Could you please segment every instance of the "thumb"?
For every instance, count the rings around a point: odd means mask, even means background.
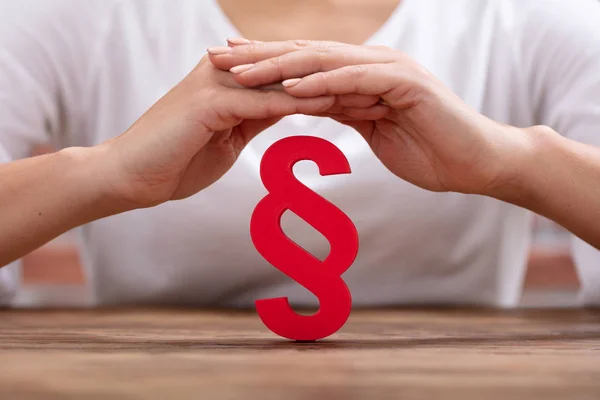
[[[318,114],[326,111],[335,103],[335,96],[321,96],[302,98],[296,98],[282,91],[253,89],[228,89],[228,95],[216,99],[213,105],[214,119],[205,122],[207,126],[214,131],[229,129],[244,120],[260,120],[278,118],[295,114]]]

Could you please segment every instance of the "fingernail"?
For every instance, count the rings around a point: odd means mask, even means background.
[[[298,84],[302,79],[300,78],[296,78],[292,79],[289,79],[282,82],[282,85],[287,88],[293,87],[294,86]]]
[[[227,41],[229,44],[236,45],[244,45],[252,43],[251,41],[245,38],[228,38]]]
[[[244,72],[248,71],[253,68],[255,64],[246,64],[237,66],[231,68],[230,71],[231,72],[235,74],[240,74]]]
[[[212,47],[207,49],[207,52],[211,54],[212,55],[221,55],[229,53],[231,50],[231,48],[229,47]]]

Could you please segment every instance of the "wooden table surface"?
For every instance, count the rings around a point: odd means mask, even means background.
[[[0,399],[54,398],[59,399],[230,399],[375,399],[380,398],[451,399],[600,399],[600,311],[582,310],[545,311],[435,310],[406,310],[354,311],[348,323],[339,333],[324,341],[310,344],[288,342],[271,335],[254,313],[232,313],[195,310],[128,310],[38,311],[0,310]]]

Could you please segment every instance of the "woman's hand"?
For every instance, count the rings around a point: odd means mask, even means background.
[[[236,82],[247,87],[255,87],[282,81],[286,92],[297,98],[311,98],[334,94],[339,101],[325,113],[314,114],[328,116],[353,127],[367,140],[374,152],[388,169],[398,176],[416,185],[429,190],[484,194],[494,190],[519,174],[513,167],[518,157],[524,157],[531,138],[523,130],[498,124],[473,110],[415,61],[399,51],[381,47],[356,46],[327,42],[290,41],[282,42],[252,43],[233,47],[226,54],[210,55],[211,62],[220,69],[233,71]],[[348,106],[348,100],[354,95],[358,106]]]
[[[242,150],[251,139],[286,115],[299,113],[312,114],[324,112],[335,102],[333,96],[312,96],[308,98],[297,98],[283,92],[271,90],[249,90],[236,83],[228,72],[219,71],[205,57],[189,75],[154,105],[122,135],[99,146],[103,150],[102,171],[104,175],[109,170],[107,181],[114,193],[135,208],[153,206],[169,200],[186,198],[209,186],[229,170]]]
[[[122,135],[97,146],[86,148],[75,147],[64,149],[55,153],[0,165],[0,220],[7,229],[0,229],[0,267],[20,257],[70,229],[98,219],[133,209],[153,206],[174,199],[181,199],[194,194],[212,184],[230,168],[244,147],[253,137],[285,115],[299,113],[314,114],[328,110],[335,100],[332,96],[304,98],[297,98],[281,91],[253,90],[242,87],[233,80],[230,73],[218,70],[205,57],[193,71],[153,106]]]

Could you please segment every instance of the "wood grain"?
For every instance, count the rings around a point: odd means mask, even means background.
[[[405,310],[355,311],[342,331],[325,341],[308,344],[293,343],[276,338],[264,327],[254,313],[215,312],[196,310],[128,310],[30,311],[7,310],[0,312],[0,398],[113,399],[358,399],[395,398],[418,399],[600,399],[600,311],[585,310],[567,311]]]

